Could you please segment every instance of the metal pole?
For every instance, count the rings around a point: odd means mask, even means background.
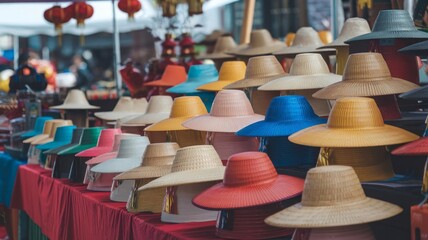
[[[335,39],[336,39],[338,35],[337,22],[337,4],[336,0],[332,0],[330,1],[331,13],[331,32],[334,40]]]
[[[14,55],[13,64],[14,69],[17,69],[19,66],[18,67],[19,50],[19,36],[15,35],[12,36],[13,40],[13,51]]]
[[[242,21],[242,25],[240,39],[240,43],[242,44],[249,43],[250,41],[250,35],[252,28],[254,15],[255,1],[256,0],[245,0],[244,3],[244,13]]]
[[[119,70],[120,58],[121,54],[120,53],[120,42],[118,26],[116,15],[115,0],[112,0],[113,20],[113,46],[114,44],[113,53],[113,71],[117,89],[117,97],[119,98],[121,94],[122,83],[120,75],[118,71]]]

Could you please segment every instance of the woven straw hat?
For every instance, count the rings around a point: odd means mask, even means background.
[[[355,97],[353,98],[342,98],[337,100],[329,116],[327,124],[318,125],[304,129],[290,136],[289,140],[297,144],[322,147],[358,147],[381,146],[391,145],[403,143],[415,140],[419,138],[418,136],[405,130],[389,125],[384,124],[381,114],[374,100],[369,98],[363,98]]]
[[[93,157],[112,151],[115,135],[120,134],[122,133],[120,129],[116,128],[111,128],[113,129],[103,129],[101,132],[96,146],[83,151],[75,155],[77,157]]]
[[[140,166],[132,169],[116,176],[114,180],[138,179],[149,178],[156,178],[165,175],[171,171],[171,167],[176,153],[179,148],[178,144],[173,142],[167,143],[153,143],[148,145],[142,157],[142,160]]]
[[[26,139],[22,142],[24,143],[28,143],[32,144],[39,141],[47,139],[51,134],[53,129],[52,128],[56,123],[58,127],[59,126],[61,125],[63,126],[68,125],[72,125],[71,121],[67,120],[66,119],[66,123],[65,120],[56,119],[52,119],[54,120],[46,120],[44,124],[42,133]]]
[[[203,64],[199,65],[194,65],[190,66],[187,78],[185,82],[181,83],[170,88],[165,91],[169,93],[182,94],[186,94],[199,92],[201,91],[197,90],[198,87],[207,83],[216,81],[219,77],[218,72],[214,64]]]
[[[21,138],[27,138],[32,137],[37,135],[42,134],[45,121],[51,120],[54,118],[50,117],[46,116],[47,117],[37,117],[35,123],[34,127],[32,130],[25,132],[22,135],[21,133]]]
[[[333,239],[348,240],[374,240],[376,239],[368,224],[359,224],[355,225],[335,227],[318,228],[306,229],[296,229],[292,239],[299,240],[329,240]]]
[[[399,50],[400,53],[409,54],[420,56],[424,56],[428,55],[428,41],[422,41],[424,42],[417,43],[403,48]]]
[[[293,177],[284,175],[278,175],[267,154],[259,152],[246,152],[233,155],[229,158],[222,183],[217,184],[201,193],[192,200],[196,206],[207,209],[230,209],[257,206],[264,205],[285,200],[300,195],[303,189],[303,179]]]
[[[84,92],[80,90],[76,89],[73,89],[68,92],[63,104],[55,106],[49,107],[52,109],[76,110],[83,109],[81,110],[90,109],[97,109],[100,107],[90,105],[87,100]]]
[[[129,120],[121,122],[121,126],[130,126],[128,127],[137,126],[143,126],[155,123],[168,118],[170,114],[173,103],[173,100],[171,96],[161,95],[157,95],[151,97],[149,101],[146,113],[143,114],[136,117],[134,117]]]
[[[297,55],[292,64],[290,70],[289,75],[276,79],[265,84],[259,87],[258,90],[276,91],[283,90],[295,90],[314,89],[318,89],[323,88],[334,83],[340,82],[342,80],[342,76],[336,74],[330,73],[329,69],[326,63],[320,54],[308,53],[306,54],[301,54]]]
[[[418,156],[428,156],[428,137],[424,137],[422,138],[417,140],[406,144],[399,147],[393,150],[392,153],[394,155],[399,155]]]
[[[69,126],[73,125],[72,121],[70,120],[50,120],[52,121],[52,125],[48,132],[47,131],[48,135],[47,138],[37,139],[31,142],[32,145],[39,145],[48,143],[54,141],[54,138],[58,127],[65,126]]]
[[[223,178],[225,168],[222,163],[221,160],[213,147],[209,145],[199,145],[195,146],[192,146],[181,148],[177,151],[170,173],[155,180],[143,186],[138,190],[142,190],[160,187],[175,186],[196,183],[215,181],[222,180]]]
[[[147,106],[148,104],[146,99],[145,98],[137,99],[133,99],[129,97],[121,97],[112,111],[102,112],[98,112],[94,113],[95,116],[101,119],[106,120],[118,120],[118,119],[134,115],[142,114],[146,112]]]
[[[59,127],[56,129],[53,141],[43,144],[38,145],[36,148],[40,150],[47,150],[52,149],[69,144],[71,143],[74,129],[76,129],[76,126],[72,125],[68,125],[70,126],[63,126]]]
[[[234,40],[231,36],[223,36],[218,38],[215,44],[214,49],[212,53],[199,56],[198,59],[214,59],[212,60],[221,59],[230,59],[235,57],[225,53],[225,52],[233,49],[237,47],[237,45]]]
[[[185,97],[181,97],[175,98],[169,118],[156,123],[152,125],[145,128],[145,131],[168,131],[189,130],[181,125],[183,122],[195,116],[203,115],[208,113],[202,101],[199,97],[187,96]]]
[[[250,103],[250,102],[244,92],[239,90],[221,90],[216,96],[213,103],[211,111],[209,114],[194,117],[184,122],[182,125],[187,128],[201,131],[220,132],[235,132],[244,127],[250,124],[263,119],[262,115],[255,114]]]
[[[224,87],[224,89],[239,89],[251,87],[257,87],[262,85],[273,80],[280,78],[286,75],[281,65],[278,61],[274,56],[260,56],[258,57],[253,57],[249,59],[245,74],[245,78],[241,80],[235,82]]]
[[[237,153],[252,151],[258,151],[259,141],[254,137],[243,137],[237,136],[233,133],[209,132],[207,135],[206,143],[213,146],[223,162],[226,163],[230,156]]]
[[[380,53],[359,53],[350,55],[344,70],[343,80],[339,82],[326,87],[313,94],[314,98],[329,99],[337,99],[343,97],[374,96],[398,94],[409,91],[418,87],[418,85],[402,79],[392,77],[388,67],[385,61]]]
[[[286,45],[282,42],[274,40],[268,30],[264,29],[257,30],[252,30],[250,37],[250,43],[236,47],[236,48],[226,52],[228,54],[239,56],[245,56],[249,57],[253,56],[268,55],[283,48],[286,48]]]
[[[284,50],[277,51],[272,54],[276,55],[283,56],[283,55],[292,56],[302,53],[328,52],[335,53],[336,50],[331,48],[323,49],[316,49],[324,45],[321,40],[317,32],[311,27],[301,27],[296,33],[295,37],[291,46],[283,49]]]
[[[152,86],[167,87],[171,87],[184,82],[185,80],[186,82],[187,74],[185,69],[183,66],[173,65],[167,65],[163,74],[160,80],[157,80],[146,83],[144,83],[144,86]]]
[[[227,61],[222,64],[219,72],[219,76],[218,80],[210,83],[205,84],[197,88],[198,90],[207,91],[219,91],[221,90],[226,86],[232,83],[242,79],[245,77],[246,66],[244,62],[242,61]]]
[[[133,187],[129,195],[126,206],[128,212],[144,212],[161,213],[162,209],[163,201],[166,189],[167,188],[160,188],[152,189],[145,191],[137,191],[139,187],[143,186],[153,180],[155,178],[146,178],[142,179],[136,179]]]
[[[366,19],[356,17],[354,18],[349,18],[346,20],[338,37],[332,42],[323,46],[319,47],[320,49],[325,48],[330,48],[345,47],[350,46],[344,42],[354,37],[362,35],[371,32],[370,27]]]
[[[278,227],[305,228],[314,228],[344,226],[367,223],[384,219],[394,216],[400,213],[403,210],[399,207],[390,203],[366,197],[358,178],[354,171],[350,166],[327,166],[314,168],[308,171],[306,178],[301,202],[291,207],[285,209],[267,218],[265,222],[270,225]]]

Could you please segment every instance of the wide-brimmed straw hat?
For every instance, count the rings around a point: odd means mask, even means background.
[[[49,107],[52,109],[76,110],[99,109],[98,108],[100,107],[96,106],[90,105],[87,100],[85,93],[82,91],[77,89],[73,89],[68,92],[63,104],[55,106]]]
[[[155,178],[160,177],[167,174],[171,171],[172,164],[176,153],[179,148],[178,144],[174,142],[170,142],[168,143],[157,143],[149,144],[146,149],[142,157],[141,165],[138,167],[132,169],[116,176],[114,180],[138,179],[151,178]]]
[[[319,89],[341,81],[343,76],[331,73],[326,63],[320,54],[308,53],[306,54],[301,54],[297,55],[292,64],[290,70],[289,75],[276,79],[265,84],[259,87],[258,90],[274,91],[289,90]]]
[[[422,42],[413,44],[409,46],[403,48],[399,50],[400,53],[409,54],[420,56],[424,56],[428,55],[428,41],[424,41]]]
[[[244,79],[235,82],[228,85],[223,88],[226,89],[241,89],[251,87],[257,87],[262,85],[273,80],[280,78],[286,75],[286,74],[282,66],[274,56],[260,56],[258,57],[254,57],[249,59],[246,70]]]
[[[293,235],[293,239],[318,240],[329,240],[333,239],[348,240],[374,240],[376,239],[369,225],[367,224],[358,224],[356,225],[333,227],[314,228],[308,229],[297,229]]]
[[[46,150],[52,149],[69,144],[71,143],[74,129],[76,129],[76,126],[72,125],[68,125],[70,126],[61,126],[57,128],[54,137],[53,141],[43,144],[37,146],[36,148],[43,151]]]
[[[255,114],[253,110],[250,102],[244,92],[240,90],[221,90],[216,96],[213,103],[211,111],[209,114],[194,117],[182,123],[182,125],[187,128],[201,131],[218,132],[235,132],[244,127],[254,122],[262,120],[265,116],[261,115]]]
[[[173,100],[171,96],[163,95],[157,95],[151,97],[148,104],[147,110],[144,114],[137,116],[125,121],[121,121],[121,126],[131,127],[134,126],[144,126],[152,124],[168,118],[171,112],[171,109],[173,104]]]
[[[48,143],[53,141],[56,133],[56,129],[57,131],[58,127],[65,126],[70,126],[73,124],[71,120],[53,120],[52,119],[53,123],[50,129],[49,129],[47,138],[37,139],[31,142],[32,145],[38,145]]]
[[[238,46],[234,49],[227,51],[225,53],[237,56],[244,56],[249,57],[253,56],[268,55],[283,48],[286,48],[286,46],[283,42],[274,40],[268,30],[264,29],[260,29],[258,30],[252,30],[250,37],[250,43],[243,45]]]
[[[406,144],[399,147],[393,150],[392,153],[394,155],[399,155],[418,156],[428,156],[428,137],[424,137],[422,138],[417,140]]]
[[[122,133],[120,129],[116,128],[113,128],[109,129],[103,129],[100,134],[98,140],[97,144],[95,147],[82,151],[75,155],[77,157],[93,157],[112,151],[113,147],[114,139],[115,135],[120,134]]]
[[[283,56],[292,56],[303,53],[308,53],[327,52],[334,53],[337,51],[331,48],[321,49],[316,49],[324,45],[321,40],[317,32],[311,27],[301,27],[296,33],[295,37],[291,46],[278,51],[273,52],[274,55]]]
[[[118,119],[134,115],[142,114],[146,112],[147,106],[148,104],[146,99],[145,98],[137,99],[133,99],[129,97],[121,97],[112,111],[101,112],[97,112],[93,114],[100,119],[107,120],[118,120]]]
[[[371,32],[370,27],[366,19],[355,17],[353,18],[348,18],[345,22],[339,35],[334,41],[323,46],[319,47],[320,49],[325,48],[329,48],[346,47],[350,45],[344,42],[354,37],[369,33]]]
[[[161,79],[153,81],[146,83],[144,83],[144,86],[152,86],[167,87],[171,87],[184,82],[187,79],[187,75],[185,67],[176,65],[167,65]]]
[[[37,117],[35,123],[33,130],[27,131],[21,134],[21,138],[29,138],[37,135],[42,134],[44,125],[46,121],[54,119],[51,117],[48,116],[44,117]]]
[[[168,131],[189,130],[181,125],[183,122],[195,116],[203,115],[208,113],[202,101],[199,97],[189,96],[185,97],[181,97],[175,98],[169,118],[156,123],[152,125],[145,128],[145,131]]]
[[[327,124],[316,125],[302,130],[293,134],[289,138],[290,141],[302,145],[324,147],[358,147],[381,146],[399,144],[415,140],[419,138],[418,136],[405,130],[389,125],[385,124],[378,108],[374,100],[370,98],[354,97],[338,99],[335,104],[330,113]]]
[[[359,180],[353,169],[347,166],[325,166],[314,168],[308,171],[305,182],[302,198],[302,202],[281,211],[267,218],[265,222],[270,225],[278,227],[307,228],[313,228],[343,226],[367,223],[384,219],[397,215],[403,210],[399,207],[390,203],[366,197]]]
[[[51,128],[53,127],[55,123],[62,124],[66,125],[65,124],[64,120],[58,119],[54,119],[52,120],[48,120],[44,122],[43,130],[42,133],[26,139],[22,142],[24,143],[28,143],[33,144],[31,143],[39,141],[49,138],[50,134],[51,134],[53,129]],[[71,121],[67,120],[68,125],[72,125]]]
[[[166,90],[166,92],[170,93],[181,94],[186,94],[193,93],[201,91],[197,90],[198,87],[207,83],[216,81],[218,78],[218,72],[214,64],[202,64],[200,65],[194,65],[190,66],[188,74],[186,81],[177,85]]]
[[[242,79],[245,77],[246,66],[244,62],[242,61],[227,61],[222,64],[219,72],[219,76],[218,80],[213,82],[202,85],[196,89],[206,91],[220,91],[226,86],[232,83]]]
[[[140,188],[139,190],[143,190],[153,188],[163,187],[184,185],[188,184],[206,182],[222,180],[223,178],[225,168],[222,163],[220,158],[213,147],[210,145],[198,145],[194,146],[191,146],[178,149],[171,169],[171,173],[168,174],[156,179]]]
[[[397,94],[409,91],[418,87],[418,85],[402,79],[392,77],[387,64],[380,53],[358,53],[356,54],[351,54],[348,59],[345,67],[342,81],[328,86],[313,94],[313,97],[324,99],[337,99],[343,97],[356,97],[390,95]]]
[[[234,56],[224,53],[226,52],[233,49],[237,47],[237,45],[234,40],[231,36],[223,36],[218,38],[215,44],[213,52],[211,53],[198,56],[198,59],[211,59],[215,60],[220,59],[229,59],[234,58]]]
[[[99,136],[103,128],[101,127],[92,127],[88,128],[85,128],[83,131],[82,136],[78,145],[75,146],[68,149],[66,149],[58,153],[58,155],[74,155],[80,152],[96,146]]]
[[[428,33],[421,31],[417,30],[408,11],[404,10],[399,10],[396,9],[392,10],[381,10],[378,15],[373,25],[372,32],[352,38],[344,42],[350,44],[359,41],[375,40],[380,39],[395,39],[399,38],[408,39],[428,39]]]

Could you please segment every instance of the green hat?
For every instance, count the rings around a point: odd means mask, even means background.
[[[51,149],[43,152],[45,154],[57,154],[62,151],[67,150],[76,146],[79,145],[83,132],[84,128],[75,128],[73,131],[73,133],[71,143],[66,145]]]
[[[104,127],[94,127],[90,128],[86,128],[83,130],[82,137],[81,137],[79,145],[69,148],[57,153],[59,155],[67,155],[72,154],[74,155],[80,152],[85,150],[96,146],[100,134],[103,128]]]

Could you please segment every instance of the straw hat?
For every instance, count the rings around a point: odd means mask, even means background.
[[[121,97],[112,111],[102,112],[98,112],[94,113],[95,116],[101,119],[106,120],[117,120],[121,118],[145,113],[148,105],[147,101],[145,98],[137,99],[133,99],[129,97]]]
[[[48,137],[46,138],[35,140],[30,143],[33,145],[38,145],[48,143],[53,141],[54,139],[57,128],[63,126],[69,126],[73,125],[72,121],[70,120],[50,120],[53,121],[52,124],[52,125],[48,132]]]
[[[73,89],[68,92],[63,104],[55,106],[49,107],[52,109],[77,110],[96,109],[100,108],[97,106],[93,106],[89,104],[83,91],[77,89]]]
[[[366,19],[356,17],[354,18],[348,18],[345,22],[339,35],[334,41],[323,46],[319,47],[320,49],[325,48],[329,48],[346,47],[350,46],[344,42],[354,37],[362,35],[371,32],[370,27]]]
[[[101,127],[92,127],[88,128],[84,128],[79,144],[73,147],[69,148],[57,153],[59,155],[74,155],[80,152],[96,146],[99,136],[103,128]]]
[[[191,146],[178,149],[170,173],[152,181],[138,189],[142,190],[161,187],[174,186],[196,183],[216,181],[223,179],[224,172],[225,168],[222,163],[221,160],[213,147],[209,145],[200,145],[196,146]]]
[[[297,144],[322,147],[358,147],[381,146],[399,144],[415,140],[419,138],[418,136],[405,130],[389,125],[384,124],[381,114],[374,100],[369,98],[342,98],[337,100],[329,116],[327,124],[318,125],[304,129],[290,136],[289,140]]]
[[[156,178],[165,175],[171,171],[171,167],[176,153],[179,148],[178,144],[173,142],[167,143],[153,143],[148,145],[142,157],[141,165],[137,167],[118,175],[113,179],[116,180],[136,179],[151,178]]]
[[[243,152],[254,151],[258,151],[259,141],[254,137],[243,137],[237,136],[233,133],[213,132],[208,132],[207,137],[206,143],[213,146],[223,162],[227,164],[227,159],[234,154]]]
[[[216,81],[218,78],[218,72],[214,64],[202,64],[200,65],[194,65],[190,66],[188,74],[186,81],[177,85],[166,90],[166,92],[170,93],[181,94],[186,94],[198,92],[197,88],[202,85],[207,83]]]
[[[171,87],[184,82],[186,80],[187,76],[186,70],[183,66],[173,65],[167,65],[163,74],[160,80],[157,80],[146,83],[144,83],[144,86],[152,86],[167,87]]]
[[[249,59],[245,74],[245,78],[241,80],[235,82],[224,87],[224,89],[239,89],[251,87],[257,87],[262,85],[273,80],[280,78],[286,75],[281,65],[278,61],[274,56],[260,56],[258,57],[253,57]]]
[[[277,227],[306,228],[317,228],[343,226],[367,223],[384,219],[397,215],[403,210],[400,207],[386,202],[366,197],[357,176],[350,166],[327,166],[314,168],[308,171],[305,182],[302,198],[302,202],[281,211],[267,218],[265,222],[270,225]]]
[[[260,29],[258,30],[252,30],[250,37],[250,43],[236,47],[236,48],[228,51],[225,53],[237,56],[245,56],[249,57],[253,56],[268,55],[272,53],[281,49],[286,48],[286,45],[282,42],[274,40],[268,30],[264,29]]]
[[[162,213],[162,208],[163,202],[166,189],[162,188],[151,189],[146,191],[137,191],[139,187],[144,185],[153,180],[155,178],[146,178],[142,179],[136,179],[133,187],[130,193],[127,201],[126,208],[128,212],[143,212]]]
[[[428,33],[421,31],[417,30],[408,11],[404,10],[381,10],[378,15],[373,25],[372,32],[352,38],[349,40],[345,41],[345,43],[353,43],[359,41],[363,41],[381,39],[394,39],[398,38],[411,39],[428,39]]]
[[[28,143],[33,144],[31,143],[39,141],[49,138],[50,135],[53,129],[52,128],[54,124],[63,124],[65,123],[64,120],[58,119],[52,119],[54,120],[49,120],[45,121],[42,133],[26,139],[22,142],[24,143]],[[72,125],[71,121],[67,120],[68,125]]]
[[[95,147],[82,151],[75,155],[77,157],[93,157],[112,151],[115,135],[120,134],[122,133],[120,129],[114,128],[110,129],[104,129],[102,130],[98,139],[97,145]]]
[[[56,129],[53,141],[43,144],[38,145],[36,148],[43,151],[46,150],[52,149],[69,144],[71,143],[74,129],[76,129],[76,126],[72,125],[68,125],[70,126],[61,126]]]
[[[193,130],[182,130],[178,131],[169,131],[165,133],[166,140],[162,141],[166,142],[164,141],[176,142],[180,147],[184,147],[205,144],[206,134],[206,132],[199,131]],[[151,134],[154,133],[159,133],[157,132],[146,132]]]
[[[207,91],[218,91],[222,90],[225,86],[242,79],[245,77],[246,66],[244,62],[242,61],[225,61],[221,66],[218,80],[210,83],[205,84],[197,88],[198,90]]]
[[[428,147],[427,141],[428,143],[428,137],[424,137],[419,139],[401,146],[393,150],[392,153],[394,155],[398,155],[417,156],[428,156]]]
[[[316,98],[327,99],[337,99],[343,97],[372,96],[389,95],[401,93],[409,91],[418,87],[418,85],[402,79],[392,77],[388,67],[385,61],[380,53],[358,53],[350,55],[344,70],[343,80],[339,82],[326,87],[312,95]]]
[[[428,98],[428,85],[426,85],[409,91],[401,94],[400,93],[399,97],[406,100],[427,100]]]
[[[35,123],[33,130],[27,131],[21,134],[21,138],[29,138],[37,135],[42,134],[44,125],[46,121],[54,119],[51,117],[45,116],[47,117],[37,117]]]
[[[415,55],[420,56],[424,56],[428,55],[428,41],[424,41],[422,42],[413,44],[409,46],[403,48],[398,51],[401,53]]]
[[[161,95],[157,95],[151,97],[149,101],[146,113],[122,122],[121,120],[120,126],[126,126],[130,127],[135,126],[144,126],[155,123],[168,118],[170,114],[173,103],[173,100],[171,96]]]
[[[326,63],[320,54],[308,53],[306,54],[301,54],[297,55],[292,64],[290,70],[289,75],[276,79],[265,84],[259,87],[258,90],[276,91],[285,90],[295,90],[314,89],[318,89],[323,88],[334,83],[340,82],[342,80],[342,76],[336,74],[330,73],[329,69]]]
[[[215,59],[213,60],[220,59],[230,59],[235,57],[225,53],[226,51],[234,49],[237,45],[234,40],[231,36],[223,36],[218,38],[215,44],[214,49],[212,53],[199,56],[198,59]]]
[[[278,175],[269,158],[265,153],[257,152],[245,152],[233,155],[229,158],[224,175],[223,182],[216,185],[206,190],[194,198],[193,202],[196,206],[207,209],[230,209],[257,206],[269,204],[292,198],[301,194],[303,187],[303,179],[293,177],[284,175]]]
[[[374,240],[376,239],[368,224],[359,224],[355,225],[335,227],[318,228],[306,229],[296,229],[296,230],[293,236],[293,239],[321,240],[329,240],[333,239],[348,240]]]
[[[145,131],[169,131],[188,130],[184,127],[181,124],[185,121],[195,116],[203,115],[208,113],[203,103],[199,97],[186,96],[188,97],[181,97],[175,98],[169,118],[156,123],[152,125],[145,128]]]
[[[331,48],[323,49],[316,49],[324,45],[321,40],[317,32],[311,27],[301,27],[296,33],[295,37],[291,46],[283,49],[283,50],[273,52],[274,55],[278,55],[280,56],[285,55],[289,55],[293,56],[302,53],[326,52],[330,52],[335,53],[336,50]]]
[[[244,127],[252,123],[264,119],[262,115],[255,114],[249,101],[244,92],[239,90],[221,90],[216,96],[212,106],[211,113],[194,117],[182,123],[184,127],[200,131],[221,132],[235,132]]]

